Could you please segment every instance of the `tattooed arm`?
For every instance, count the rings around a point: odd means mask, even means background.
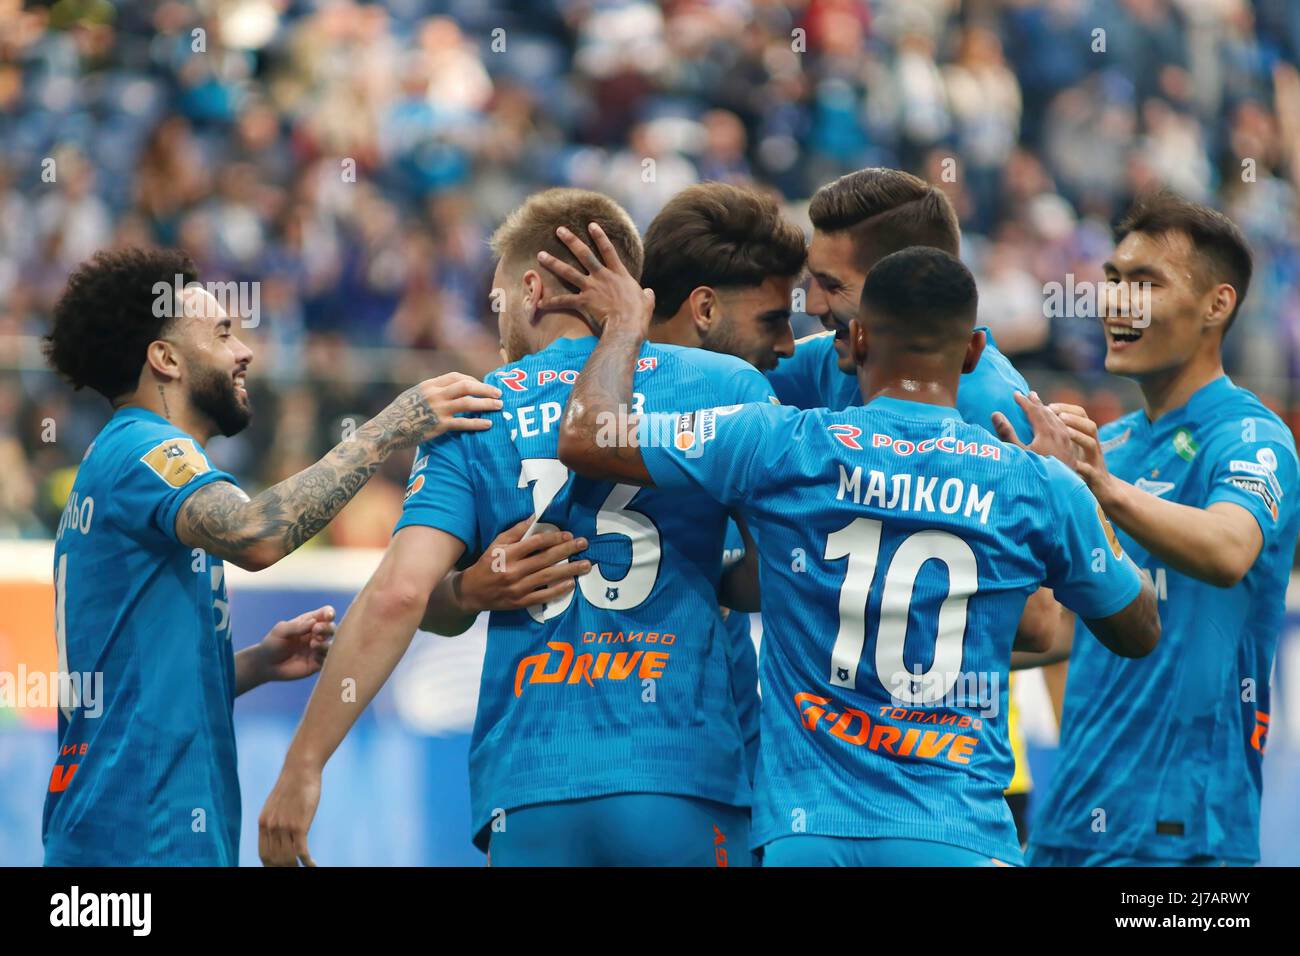
[[[585,273],[542,251],[538,262],[558,278],[581,290],[576,294],[549,295],[539,304],[541,308],[577,310],[601,331],[600,341],[588,360],[571,393],[558,440],[558,456],[565,465],[583,476],[642,485],[653,484],[636,443],[637,417],[627,414],[632,405],[634,369],[654,306],[653,291],[643,290],[628,272],[602,229],[594,222],[588,227],[600,256],[563,226],[556,233],[585,268]],[[625,421],[627,428],[623,434],[612,434],[609,425]]]
[[[273,564],[302,545],[327,525],[394,451],[413,446],[450,430],[481,431],[491,426],[487,419],[453,417],[460,412],[479,412],[500,409],[499,390],[460,373],[451,373],[410,388],[348,439],[341,442],[316,463],[250,499],[242,490],[228,482],[215,482],[194,493],[179,510],[176,526],[177,537],[187,546],[201,548],[246,570],[260,570]]]

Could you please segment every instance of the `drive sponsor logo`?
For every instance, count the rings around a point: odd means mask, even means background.
[[[649,356],[639,358],[635,371],[654,371],[657,367],[657,357],[653,356]]]
[[[523,657],[517,666],[514,683],[515,696],[521,698],[525,684],[577,684],[584,681],[591,688],[596,680],[623,681],[635,673],[639,679],[663,677],[671,653],[661,650],[609,651],[576,653],[574,645],[564,641],[549,641],[548,651]],[[651,643],[670,644],[676,639],[672,634],[634,632],[625,639]],[[614,643],[612,631],[600,634],[602,643]],[[596,641],[596,632],[587,632],[583,638],[585,644]],[[625,636],[619,631],[618,637],[621,641]]]
[[[1252,733],[1250,743],[1251,747],[1262,754],[1265,749],[1269,725],[1269,715],[1260,711],[1256,711],[1256,723]]]
[[[921,722],[951,726],[958,729],[980,730],[984,724],[979,719],[953,713],[941,715],[938,711],[909,711],[882,705],[874,722],[864,711],[846,707],[836,710],[829,710],[833,702],[829,698],[805,692],[794,694],[794,701],[799,710],[802,724],[810,733],[824,727],[825,732],[846,744],[866,748],[894,759],[915,758],[967,765],[980,739],[954,730],[925,729],[917,727],[901,728],[880,718],[887,714],[892,719],[910,720],[913,715],[921,715]]]

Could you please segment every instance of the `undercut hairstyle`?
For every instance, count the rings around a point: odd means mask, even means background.
[[[809,216],[815,228],[828,233],[847,232],[853,240],[855,265],[861,272],[869,272],[879,260],[899,250],[913,246],[934,247],[955,256],[960,251],[960,229],[956,212],[945,193],[925,180],[900,170],[872,167],[848,174],[818,189],[810,201]]]
[[[1204,269],[1206,284],[1228,283],[1237,293],[1236,304],[1224,327],[1225,333],[1232,324],[1247,294],[1253,270],[1253,261],[1249,246],[1242,232],[1230,218],[1215,209],[1187,200],[1166,188],[1138,198],[1114,229],[1117,244],[1133,231],[1156,237],[1177,231],[1187,235]]]
[[[804,232],[783,217],[775,200],[757,191],[718,182],[707,182],[688,187],[672,197],[649,225],[645,237],[645,265],[641,283],[655,292],[654,320],[663,321],[675,315],[694,289],[705,286],[721,289],[757,287],[770,276],[793,277],[802,271],[807,254]]]
[[[978,303],[978,294],[974,277],[961,261],[943,250],[926,247],[911,247],[885,257],[874,265],[865,282],[860,305],[862,314],[870,313],[877,321],[869,327],[873,332],[882,327],[897,339],[897,344],[905,351],[931,353],[966,345],[975,325]]]
[[[595,250],[587,225],[593,221],[603,229],[627,270],[633,277],[640,278],[643,265],[643,247],[637,228],[626,211],[610,197],[593,191],[571,188],[552,188],[529,196],[522,205],[511,213],[491,237],[490,246],[497,258],[509,266],[536,268],[542,276],[544,283],[562,285],[569,291],[577,291],[565,283],[560,282],[537,263],[537,253],[544,251],[577,268],[585,270],[555,233],[563,225]]]
[[[182,287],[198,280],[198,270],[189,255],[179,250],[130,248],[99,252],[74,271],[53,310],[51,329],[42,342],[47,363],[77,390],[88,387],[112,401],[137,388],[149,344],[161,337],[175,316],[183,315],[182,305],[176,302],[174,292],[177,275]]]

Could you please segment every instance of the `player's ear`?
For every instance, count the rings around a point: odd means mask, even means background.
[[[852,319],[849,324],[849,342],[852,355],[856,364],[861,365],[866,362],[869,349],[869,342],[865,324],[860,316]]]
[[[1237,297],[1235,288],[1227,283],[1220,283],[1211,291],[1210,309],[1205,318],[1205,328],[1210,329],[1218,329],[1221,334],[1225,331],[1229,319],[1236,305]]]
[[[985,332],[981,330],[974,330],[971,335],[962,369],[963,373],[973,372],[977,365],[986,345],[987,339]]]
[[[718,304],[716,294],[712,288],[705,286],[699,286],[692,290],[687,301],[689,305],[692,321],[701,339],[709,332],[717,317]]]
[[[157,339],[149,343],[146,352],[146,367],[156,379],[168,382],[179,380],[181,374],[181,358],[177,349],[173,343],[161,339]]]
[[[538,317],[538,305],[545,296],[545,286],[543,278],[537,269],[527,269],[521,278],[521,291],[523,302],[530,325],[536,322]]]

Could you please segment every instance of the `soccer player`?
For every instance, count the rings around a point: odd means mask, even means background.
[[[650,342],[703,349],[735,356],[766,372],[794,351],[790,319],[793,288],[803,268],[807,248],[802,230],[782,217],[777,202],[759,191],[710,181],[685,188],[670,199],[646,229],[641,283],[655,294],[654,318],[648,335]],[[516,611],[540,600],[534,590],[545,590],[541,602],[559,598],[574,586],[570,579],[590,570],[589,560],[567,561],[586,548],[586,540],[558,531],[524,537],[530,518],[500,534],[468,570],[452,572],[435,591],[421,627],[447,636],[463,633],[482,610]],[[732,681],[751,779],[757,753],[759,728],[756,656],[748,613],[723,610],[731,652]],[[723,594],[745,554],[744,539],[734,522],[729,522],[723,555]]]
[[[1069,670],[1058,764],[1028,857],[1035,865],[1244,865],[1258,860],[1262,762],[1269,726],[1270,678],[1300,521],[1296,447],[1287,426],[1256,397],[1223,374],[1221,345],[1248,291],[1252,268],[1250,251],[1238,227],[1217,211],[1162,191],[1139,200],[1117,227],[1117,245],[1104,267],[1108,282],[1128,291],[1103,318],[1107,346],[1106,369],[1138,381],[1146,407],[1099,429],[1078,406],[1056,406],[1080,449],[1079,471],[1119,531],[1125,550],[1155,577],[1165,636],[1155,654],[1136,662],[1094,652],[1085,622],[1077,626]],[[1146,309],[1132,308],[1146,287]]]
[[[223,561],[253,570],[269,566],[321,530],[390,454],[448,430],[488,428],[487,420],[452,416],[499,406],[496,389],[458,374],[411,388],[313,466],[250,499],[231,477],[211,464],[204,447],[213,434],[234,435],[248,424],[251,413],[245,382],[253,353],[235,336],[230,319],[213,296],[197,285],[194,263],[180,252],[127,250],[100,254],[74,272],[54,312],[46,347],[49,361],[75,388],[90,387],[110,401],[115,412],[85,453],[57,532],[55,548],[56,628],[60,672],[101,679],[104,697],[92,708],[85,697],[60,701],[58,762],[52,773],[44,814],[45,861],[49,865],[236,865],[241,808],[232,720],[233,698],[265,681],[303,678],[318,671],[334,629],[332,608],[321,608],[277,625],[260,643],[233,655]]]
[[[741,512],[758,542],[762,588],[776,599],[764,602],[762,730],[752,837],[768,864],[980,865],[1021,860],[1014,825],[1002,795],[1012,772],[1005,726],[1006,680],[1015,623],[1028,596],[1046,582],[1059,600],[1091,621],[1095,636],[1118,654],[1148,653],[1160,635],[1153,588],[1123,554],[1087,487],[1065,465],[993,440],[986,431],[961,421],[954,406],[959,376],[977,363],[984,338],[974,331],[977,292],[969,272],[954,257],[934,248],[910,248],[877,262],[864,287],[861,310],[849,336],[867,406],[835,412],[756,404],[708,409],[677,417],[673,441],[659,441],[651,414],[629,424],[613,448],[600,430],[612,411],[627,404],[647,321],[628,276],[612,266],[616,251],[593,229],[604,265],[583,274],[568,266],[556,272],[580,292],[555,298],[554,304],[584,309],[604,329],[573,391],[560,433],[559,456],[578,474],[694,495],[702,491]],[[1042,405],[1030,404],[1039,429],[1064,428]]]
[[[564,287],[547,272],[574,260],[558,237],[596,224],[635,273],[641,269],[642,247],[634,225],[621,207],[597,193],[561,188],[534,195],[493,235],[501,340],[509,363],[488,376],[503,387],[505,409],[490,432],[420,448],[402,517],[380,567],[351,606],[261,818],[260,853],[267,864],[311,863],[306,838],[317,805],[323,764],[399,661],[424,614],[430,593],[463,555],[475,556],[502,531],[525,519],[538,534],[561,529],[583,542],[590,570],[563,594],[529,595],[530,607],[492,614],[470,756],[473,839],[495,865],[747,864],[750,792],[717,597],[727,511],[710,500],[574,478],[556,458],[560,412],[596,340],[582,315],[547,301]],[[767,402],[772,394],[762,374],[740,359],[703,350],[651,345],[639,359],[633,408],[666,411],[707,402]],[[355,697],[344,701],[338,687],[345,678],[355,680]]]
[[[782,360],[768,378],[781,403],[804,409],[825,408],[837,411],[863,403],[856,368],[848,340],[848,327],[857,310],[863,285],[874,264],[888,254],[912,246],[934,247],[958,256],[961,236],[956,212],[942,190],[902,170],[874,167],[850,173],[818,189],[810,202],[809,213],[814,229],[808,252],[809,285],[806,312],[819,318],[828,331],[798,340],[794,356]],[[994,434],[997,421],[1027,435],[1029,424],[1015,396],[1030,393],[1026,381],[996,346],[991,331],[981,325],[986,344],[975,367],[961,377],[955,405],[964,420]],[[1057,607],[1046,591],[1032,597],[1017,628],[1016,651],[1038,652],[1051,646]],[[1014,715],[1009,723],[1017,759],[1013,790],[1007,797],[1021,833],[1026,830],[1028,772],[1020,730]],[[1035,446],[1034,450],[1051,455],[1051,449]],[[1008,705],[1014,713],[1016,707],[1013,696]]]

